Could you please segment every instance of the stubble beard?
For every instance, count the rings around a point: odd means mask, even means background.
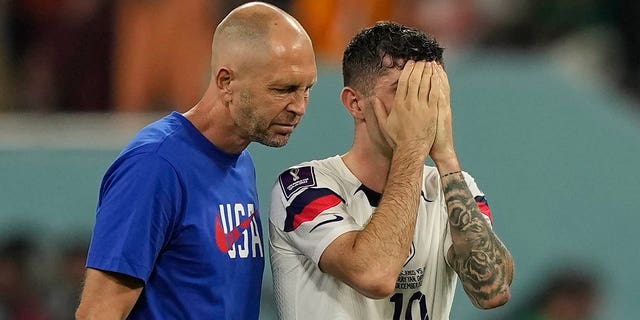
[[[289,135],[284,135],[270,134],[268,131],[268,124],[265,130],[259,127],[254,127],[254,130],[249,132],[249,136],[252,141],[262,144],[269,147],[282,147],[286,145],[289,139]]]
[[[282,147],[286,145],[290,135],[278,135],[269,132],[270,123],[259,117],[256,112],[258,107],[252,105],[251,96],[248,92],[243,92],[241,95],[240,119],[234,119],[234,123],[236,127],[245,132],[250,141],[259,143],[269,147]]]

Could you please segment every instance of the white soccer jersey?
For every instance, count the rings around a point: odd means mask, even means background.
[[[350,171],[338,155],[324,160],[307,162],[292,168],[281,174],[272,191],[270,219],[270,250],[276,302],[280,319],[286,320],[301,319],[308,320],[365,319],[369,320],[384,319],[422,319],[439,320],[448,319],[457,280],[455,272],[445,261],[446,254],[452,243],[447,219],[448,215],[438,173],[435,167],[424,166],[422,194],[411,251],[397,281],[395,292],[388,298],[376,300],[368,298],[332,276],[321,271],[317,265],[324,250],[335,239],[346,232],[364,229],[379,202],[381,195],[365,187]],[[463,173],[466,181],[481,210],[490,219],[490,212],[483,195],[470,175]]]

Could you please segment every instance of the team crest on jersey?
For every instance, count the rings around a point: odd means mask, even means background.
[[[286,171],[280,175],[279,179],[279,183],[284,195],[288,199],[295,193],[302,188],[307,187],[311,187],[316,186],[316,181],[314,172],[313,167],[307,166],[305,167],[300,167],[292,168]]]

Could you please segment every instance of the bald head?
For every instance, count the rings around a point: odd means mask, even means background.
[[[216,68],[223,65],[235,64],[242,61],[236,61],[251,55],[254,60],[256,55],[269,54],[275,51],[307,46],[311,47],[311,42],[306,32],[297,20],[282,10],[272,5],[261,2],[251,2],[238,7],[229,13],[221,22],[215,30],[212,46],[212,67]]]
[[[222,150],[235,154],[242,152],[250,142],[254,141],[270,146],[284,146],[304,113],[308,102],[310,88],[317,80],[317,70],[313,48],[310,38],[300,24],[291,16],[275,6],[260,2],[252,2],[234,9],[221,22],[215,30],[212,47],[211,80],[203,98],[185,114],[206,137]]]

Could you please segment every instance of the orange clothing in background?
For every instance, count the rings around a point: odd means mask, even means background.
[[[214,28],[218,21],[217,1],[209,0],[170,0],[136,1],[120,0],[117,4],[116,13],[114,62],[113,60],[114,98],[115,111],[141,111],[173,109],[180,111],[185,111],[195,104],[206,88],[210,75],[210,49]]]
[[[342,58],[342,53],[348,42],[358,31],[373,24],[377,21],[384,20],[392,20],[395,1],[389,0],[297,0],[292,3],[292,15],[298,19],[311,37],[319,60],[332,63],[339,63]]]
[[[362,28],[369,27],[381,20],[390,20],[420,29],[435,37],[445,48],[454,50],[465,46],[479,38],[479,34],[486,28],[482,27],[482,19],[477,7],[477,1],[471,0],[324,0],[297,0],[292,2],[292,14],[298,19],[308,32],[312,40],[318,57],[320,61],[336,64],[341,62],[343,51],[350,39]]]

